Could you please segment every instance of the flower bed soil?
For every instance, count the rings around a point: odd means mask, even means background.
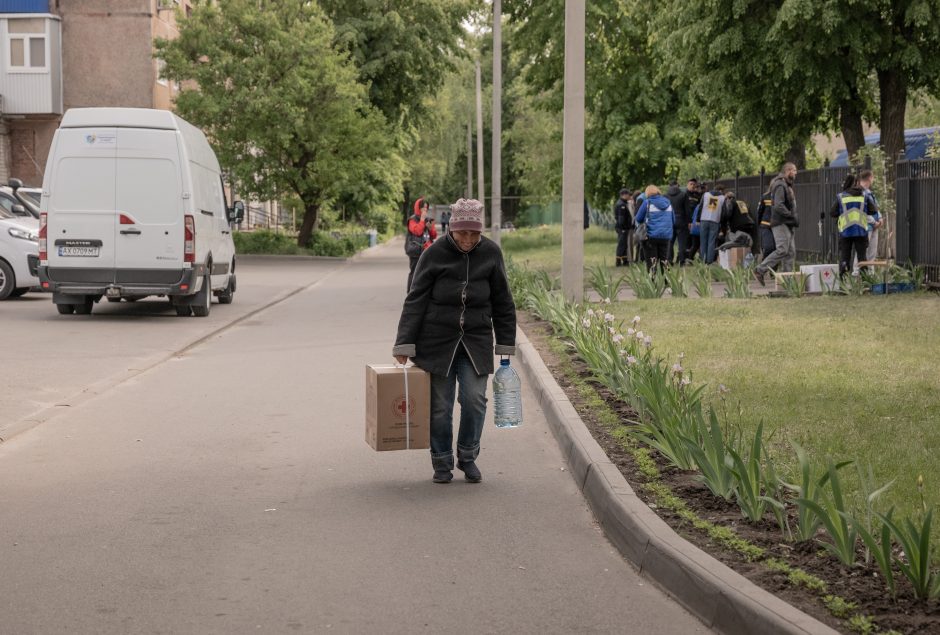
[[[847,621],[837,619],[823,606],[822,596],[832,594],[856,605],[850,614],[861,613],[873,620],[881,631],[895,630],[907,634],[940,633],[940,607],[936,602],[926,603],[913,600],[910,585],[896,572],[899,599],[893,600],[887,592],[874,565],[845,567],[827,553],[818,542],[787,543],[775,521],[768,515],[760,524],[747,523],[736,504],[716,497],[689,472],[671,467],[656,451],[651,452],[661,473],[660,481],[701,518],[715,524],[733,529],[739,537],[765,550],[768,558],[775,558],[824,581],[828,587],[825,593],[817,594],[788,582],[786,573],[772,571],[764,564],[747,561],[741,553],[727,549],[670,510],[659,507],[643,485],[648,480],[638,468],[630,451],[601,424],[564,371],[568,364],[580,377],[588,382],[621,420],[636,420],[636,414],[628,405],[617,399],[604,387],[593,381],[583,361],[575,357],[563,361],[549,348],[548,339],[552,335],[550,325],[520,311],[519,323],[601,447],[641,498],[681,536],[755,583],[808,614],[843,632],[851,632]]]

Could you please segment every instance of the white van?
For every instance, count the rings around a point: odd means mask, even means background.
[[[133,300],[152,295],[167,296],[180,316],[208,316],[213,294],[224,304],[231,303],[236,287],[234,247],[230,223],[239,221],[245,210],[241,202],[227,207],[219,164],[203,133],[169,111],[131,108],[82,108],[67,110],[54,137],[45,172],[40,207],[40,278],[42,289],[53,292],[53,300],[61,314],[90,314],[94,303],[105,297],[111,301]]]

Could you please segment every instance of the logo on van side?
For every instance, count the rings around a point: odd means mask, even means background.
[[[114,145],[116,142],[116,136],[112,134],[104,134],[100,135],[93,133],[88,133],[84,139],[87,145]]]

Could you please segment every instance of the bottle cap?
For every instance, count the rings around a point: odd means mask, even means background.
[[[501,359],[500,361],[500,365],[503,366],[508,366],[510,365],[510,361],[507,357],[506,359]]]

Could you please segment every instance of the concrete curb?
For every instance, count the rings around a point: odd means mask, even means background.
[[[679,536],[639,498],[593,437],[525,334],[519,329],[517,335],[517,354],[524,374],[559,444],[572,475],[611,542],[644,574],[651,578],[706,625],[721,633],[734,634],[767,633],[795,635],[835,635],[836,631],[759,587]]]

